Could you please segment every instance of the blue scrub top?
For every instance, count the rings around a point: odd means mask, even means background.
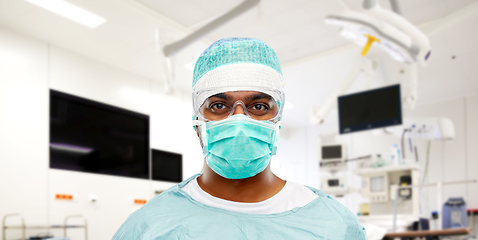
[[[246,239],[250,240],[279,239],[319,239],[342,240],[366,240],[365,229],[361,226],[356,217],[348,209],[331,197],[319,190],[309,187],[318,197],[303,207],[298,207],[288,211],[274,214],[255,214],[241,213],[208,206],[195,200],[180,188],[199,175],[195,175],[162,193],[151,200],[141,208],[130,215],[113,236],[113,240],[187,239],[202,239],[206,240],[223,239]]]

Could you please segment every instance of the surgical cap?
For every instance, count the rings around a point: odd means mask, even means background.
[[[212,94],[228,91],[263,91],[264,89],[283,93],[284,87],[284,82],[280,65],[278,58],[274,50],[264,42],[260,40],[252,38],[235,38],[226,38],[216,41],[203,52],[198,59],[195,66],[192,85],[194,111],[208,97]],[[208,94],[201,94],[207,90]],[[281,101],[284,99],[277,99],[276,100]]]

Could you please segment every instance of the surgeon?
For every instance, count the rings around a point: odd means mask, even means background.
[[[272,173],[270,166],[271,157],[276,154],[281,119],[285,101],[284,82],[279,61],[273,49],[262,41],[250,38],[226,38],[215,42],[202,53],[196,63],[192,83],[194,117],[193,123],[203,149],[204,165],[202,173],[195,175],[164,192],[151,200],[140,209],[129,216],[113,237],[114,240],[151,239],[261,239],[319,239],[342,240],[366,240],[365,230],[350,211],[331,197],[316,189],[281,179]]]

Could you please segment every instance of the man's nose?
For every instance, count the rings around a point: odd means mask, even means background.
[[[242,104],[238,104],[234,110],[233,115],[240,114],[246,115],[245,114],[244,106]]]

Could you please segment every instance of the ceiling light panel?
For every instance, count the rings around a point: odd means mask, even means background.
[[[85,10],[70,3],[62,0],[47,0],[49,1],[41,0],[24,0],[26,1],[48,10],[71,20],[79,23],[91,28],[95,28],[104,23],[105,19]]]

